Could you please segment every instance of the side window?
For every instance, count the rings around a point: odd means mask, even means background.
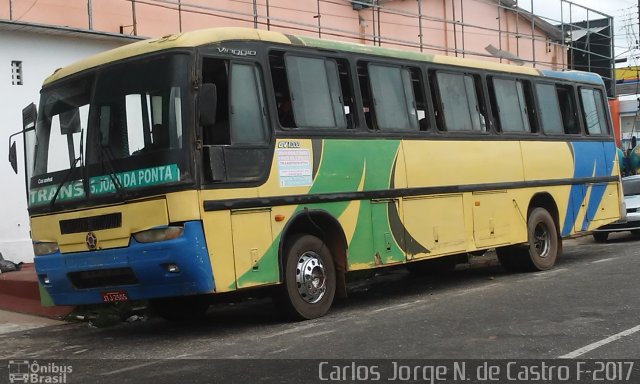
[[[556,90],[564,127],[564,134],[580,134],[581,130],[578,118],[576,105],[574,91],[573,87],[562,85],[556,86]]]
[[[604,103],[601,91],[600,90],[585,88],[581,88],[580,92],[582,104],[583,117],[587,134],[591,135],[604,134],[608,133]]]
[[[474,75],[458,73],[435,72],[436,88],[432,90],[437,93],[436,95],[439,102],[436,119],[439,124],[438,128],[441,130],[452,131],[466,131],[487,132],[486,115],[481,92],[482,89],[479,77]]]
[[[286,127],[325,128],[346,128],[347,124],[337,63],[332,60],[285,55],[286,71],[289,94],[282,95],[279,104],[279,119],[282,125]],[[293,126],[291,123],[289,110],[292,110],[293,120]],[[290,108],[286,103],[290,102]]]
[[[357,113],[355,105],[355,101],[348,61],[344,59],[336,59],[338,66],[340,85],[342,94],[344,113],[347,124],[347,127],[351,129],[356,127],[357,123]]]
[[[535,87],[538,101],[538,110],[542,129],[546,133],[559,134],[564,132],[562,115],[560,109],[555,85],[538,83]]]
[[[419,129],[415,98],[414,96],[411,75],[408,69],[397,67],[368,64],[369,81],[372,97],[372,102],[375,115],[376,128],[383,131],[412,130],[416,131]]]
[[[268,141],[265,103],[262,88],[262,83],[259,70],[255,65],[249,64],[232,63],[231,70],[230,107],[231,139],[231,144],[256,144],[265,143]]]
[[[542,127],[545,133],[558,134],[580,134],[581,130],[578,118],[574,90],[572,86],[559,84],[553,84],[539,83],[535,86],[538,102],[540,119]]]
[[[493,78],[490,82],[491,97],[493,104],[493,109],[497,116],[494,115],[497,129],[503,132],[532,132],[531,126],[535,126],[532,122],[532,113],[533,111],[529,83],[521,80],[497,78]]]
[[[430,124],[428,112],[428,106],[425,94],[425,90],[426,88],[422,79],[422,75],[420,70],[416,68],[409,68],[411,75],[411,81],[413,90],[413,94],[415,99],[415,104],[419,127],[420,131],[424,131],[428,129]]]

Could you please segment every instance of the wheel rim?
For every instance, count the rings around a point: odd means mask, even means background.
[[[534,246],[538,256],[542,258],[546,258],[549,254],[551,240],[551,236],[549,231],[547,227],[542,223],[538,223],[534,230]]]
[[[326,292],[326,277],[324,263],[318,254],[312,251],[308,251],[299,257],[296,267],[296,285],[301,298],[306,302],[311,304],[319,302],[324,296]]]

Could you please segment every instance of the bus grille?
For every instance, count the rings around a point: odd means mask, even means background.
[[[103,215],[75,219],[63,220],[59,222],[61,234],[81,233],[114,228],[119,228],[122,223],[122,217],[121,213],[112,213]]]
[[[69,273],[68,276],[74,287],[78,289],[83,289],[137,284],[138,281],[131,268],[118,268],[116,269],[108,269],[73,272]]]

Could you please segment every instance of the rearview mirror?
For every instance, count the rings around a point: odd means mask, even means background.
[[[17,164],[17,156],[16,143],[15,141],[10,145],[9,156],[9,161],[10,163],[12,168],[16,174],[18,173]]]
[[[76,133],[80,133],[81,129],[80,115],[78,107],[67,111],[63,112],[59,114],[60,122],[61,134],[66,135]]]
[[[37,109],[34,103],[30,103],[29,105],[22,110],[23,122],[23,130],[27,131],[27,128],[31,128],[35,127],[35,125],[37,118]]]
[[[198,95],[199,117],[200,126],[213,126],[216,120],[217,100],[217,89],[215,84],[209,83],[205,83],[200,87]]]

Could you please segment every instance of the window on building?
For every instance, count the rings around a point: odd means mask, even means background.
[[[23,85],[22,61],[12,61],[11,63],[12,85]]]

